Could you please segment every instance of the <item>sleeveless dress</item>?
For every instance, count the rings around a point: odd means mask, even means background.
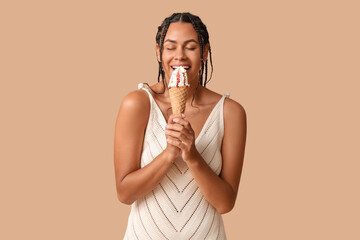
[[[216,210],[203,196],[185,162],[182,160],[180,155],[175,161],[168,171],[161,182],[147,195],[137,200],[132,204],[124,240],[174,240],[193,239],[226,240],[226,237],[222,217]],[[225,98],[230,96],[228,91],[218,102],[213,109],[195,141],[196,148],[207,163],[216,174],[220,174],[222,166],[221,146],[224,133],[223,106]],[[166,148],[167,144],[165,133],[164,133],[167,123],[160,109],[148,89],[140,83],[137,89],[143,89],[148,93],[151,107],[148,122],[145,133],[143,147],[141,157],[141,167],[145,167],[149,163]]]

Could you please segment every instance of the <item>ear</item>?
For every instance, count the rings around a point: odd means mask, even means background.
[[[160,62],[160,48],[158,44],[156,44],[156,53],[158,62]]]
[[[209,47],[209,43],[204,47],[203,58],[203,59],[204,64],[207,60],[210,46]]]

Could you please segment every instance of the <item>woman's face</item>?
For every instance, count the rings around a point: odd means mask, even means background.
[[[176,22],[170,24],[167,32],[164,39],[162,58],[162,62],[165,74],[165,77],[168,82],[174,68],[178,66],[183,66],[187,71],[188,79],[189,83],[197,83],[198,79],[198,74],[201,67],[201,59],[200,55],[201,51],[197,33],[193,27],[192,23],[186,23]],[[157,53],[159,59],[159,47],[157,44]],[[205,62],[205,55],[207,55],[207,51],[203,51],[205,52],[204,59]]]

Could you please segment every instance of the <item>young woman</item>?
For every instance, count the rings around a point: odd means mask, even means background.
[[[230,211],[234,206],[236,200],[243,163],[246,135],[246,114],[244,108],[237,102],[229,98],[229,94],[221,95],[206,88],[209,58],[212,68],[211,51],[208,30],[199,17],[188,13],[175,13],[163,21],[156,34],[156,49],[159,66],[158,83],[151,85],[140,83],[138,89],[125,96],[121,104],[116,123],[114,154],[117,194],[121,202],[132,206],[124,239],[222,239],[226,239],[224,227],[221,215]],[[173,70],[180,65],[187,69],[188,80],[190,85],[184,114],[172,114],[168,86],[169,80]]]

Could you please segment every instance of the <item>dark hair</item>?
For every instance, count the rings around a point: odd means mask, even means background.
[[[199,82],[202,86],[206,87],[206,85],[211,79],[213,71],[212,57],[210,44],[209,40],[209,36],[206,25],[203,23],[199,17],[188,12],[182,13],[174,13],[169,17],[165,18],[161,25],[158,28],[156,36],[156,43],[158,44],[160,52],[160,61],[158,61],[159,66],[158,75],[158,82],[160,82],[160,76],[161,76],[164,88],[164,91],[161,93],[156,92],[146,83],[149,87],[155,94],[163,94],[166,88],[165,83],[165,74],[163,70],[162,63],[162,56],[164,39],[170,24],[175,22],[190,23],[192,24],[196,32],[197,32],[200,45],[201,63],[201,68],[199,76]],[[203,58],[205,45],[209,43],[209,48],[211,71],[210,77],[211,78],[207,79],[208,71],[208,59],[204,64]],[[204,71],[205,73],[205,83],[204,81]],[[198,86],[197,85],[194,95],[196,91]]]

